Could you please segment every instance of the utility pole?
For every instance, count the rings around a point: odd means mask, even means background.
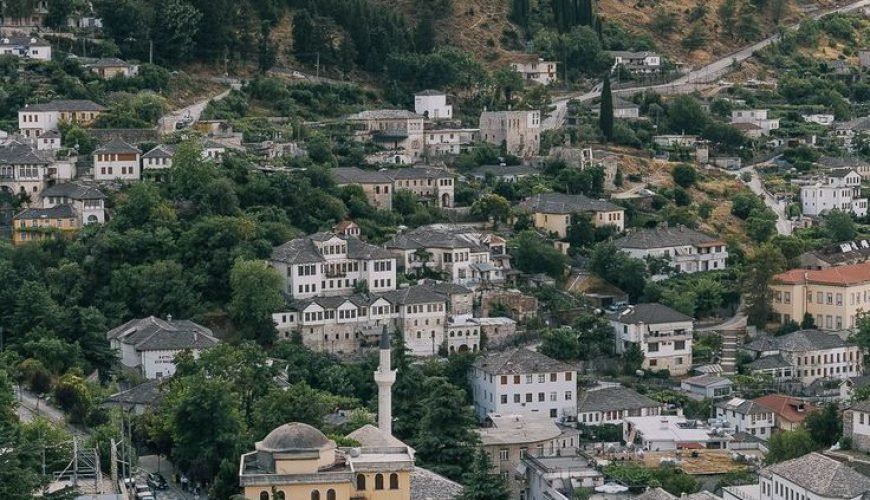
[[[320,55],[319,51],[317,52],[316,53],[316,78],[318,78],[319,80],[320,62]]]
[[[153,65],[153,55],[154,49],[153,40],[149,38],[149,64]]]
[[[112,438],[110,442],[111,446],[110,450],[111,456],[110,468],[111,478],[113,484],[118,484],[118,463],[117,442]]]

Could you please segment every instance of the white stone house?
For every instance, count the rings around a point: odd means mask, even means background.
[[[144,154],[142,156],[142,171],[145,172],[151,170],[165,170],[171,168],[176,148],[174,145],[165,144],[161,144],[156,146]]]
[[[859,451],[870,452],[870,401],[861,401],[852,404],[843,414],[843,436],[851,440],[852,448]]]
[[[614,245],[632,257],[644,260],[651,258],[662,258],[668,261],[673,273],[691,273],[725,269],[728,254],[725,242],[720,239],[683,226],[673,228],[661,227],[650,229],[635,229],[621,238],[614,240]],[[671,273],[660,273],[651,278],[655,280],[665,279]]]
[[[316,233],[289,241],[273,249],[270,265],[277,270],[284,280],[284,292],[296,299],[304,299],[320,296],[334,296],[351,295],[356,290],[365,290],[375,293],[395,290],[397,286],[396,273],[396,259],[392,254],[382,248],[366,243],[353,236],[341,236],[330,233]]]
[[[134,146],[120,139],[114,139],[98,148],[92,153],[93,163],[93,175],[95,180],[141,180],[140,150]]]
[[[771,409],[753,401],[739,398],[733,398],[716,405],[716,418],[728,422],[730,428],[738,432],[743,432],[757,437],[765,441],[769,439],[775,427],[775,420],[774,413]]]
[[[723,488],[723,500],[866,500],[870,485],[870,478],[860,472],[846,463],[820,453],[814,452],[763,468],[759,471],[759,483],[741,486],[730,486]]]
[[[50,208],[61,205],[71,205],[79,220],[79,225],[96,224],[105,224],[105,196],[98,188],[78,182],[57,183],[45,189],[41,194],[43,208]]]
[[[425,136],[427,154],[436,156],[457,155],[469,149],[474,143],[479,141],[480,137],[480,130],[469,128],[434,128],[426,131]]]
[[[768,118],[768,109],[742,109],[732,111],[732,116],[731,123],[736,124],[747,123],[755,125],[759,127],[763,136],[769,135],[772,130],[779,129],[779,119]]]
[[[52,50],[50,43],[39,38],[22,36],[7,36],[0,39],[0,55],[11,55],[16,57],[46,61],[51,60]]]
[[[204,350],[212,347],[218,343],[211,330],[188,320],[173,321],[171,316],[164,320],[152,316],[142,319],[135,319],[111,330],[107,334],[111,348],[119,352],[121,365],[136,369],[146,378],[151,379],[172,376],[175,372],[175,357],[183,351],[189,350],[196,358]]]
[[[855,344],[844,340],[838,334],[817,330],[801,330],[777,337],[760,336],[742,348],[758,357],[755,361],[747,364],[746,368],[752,373],[767,374],[778,380],[798,380],[806,386],[820,379],[827,378],[843,380],[863,374],[863,356],[859,347]]]
[[[645,74],[654,73],[660,70],[662,66],[661,56],[656,53],[648,51],[635,52],[629,51],[606,51],[607,54],[614,59],[614,65],[612,69],[615,70],[620,66],[634,74]]]
[[[13,194],[25,193],[35,199],[45,187],[53,161],[49,152],[35,150],[31,145],[15,141],[11,141],[0,145],[0,190]]]
[[[88,126],[108,109],[89,100],[56,100],[45,103],[30,104],[18,111],[18,127],[22,135],[29,138],[38,137],[43,133],[50,130],[57,130],[60,123],[73,123],[83,126]]]
[[[546,61],[542,59],[537,60],[524,62],[515,62],[510,65],[511,69],[521,75],[524,81],[545,85],[557,82],[558,64],[553,61]]]
[[[692,364],[693,319],[665,305],[655,303],[630,306],[622,311],[608,316],[615,333],[616,352],[622,354],[633,344],[638,345],[644,356],[643,368],[654,371],[668,369],[673,376],[687,374]]]
[[[634,103],[617,96],[613,98],[613,117],[616,119],[636,119],[640,117],[640,106]]]
[[[517,348],[506,351],[489,353],[477,359],[473,364],[469,372],[475,411],[481,421],[491,414],[543,415],[556,420],[576,418],[577,411],[576,394],[576,369],[572,366],[529,349]]]
[[[445,93],[434,90],[426,90],[421,92],[416,93],[414,97],[415,103],[415,113],[433,121],[453,119],[453,106],[447,103],[447,97]]]
[[[733,383],[729,379],[714,375],[706,374],[685,379],[681,381],[681,390],[688,393],[702,398],[713,399],[719,399],[730,396],[732,392]]]
[[[43,133],[35,140],[37,150],[42,151],[55,151],[61,149],[62,145],[62,139],[60,133],[54,129]]]
[[[823,182],[819,182],[801,187],[801,206],[803,215],[821,215],[833,210],[838,210],[851,213],[858,217],[867,216],[868,200],[861,197],[861,175],[851,168],[829,169]]]

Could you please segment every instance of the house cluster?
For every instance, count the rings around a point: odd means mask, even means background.
[[[393,195],[400,190],[404,190],[412,192],[423,202],[442,208],[452,208],[455,201],[455,187],[453,174],[446,170],[438,168],[421,166],[391,169],[371,170],[365,170],[355,167],[341,167],[330,170],[339,187],[354,185],[361,187],[371,205],[382,210],[392,210]]]
[[[515,321],[505,318],[476,317],[473,313],[474,292],[465,285],[475,288],[483,284],[501,280],[506,263],[504,241],[495,235],[444,227],[429,227],[398,236],[384,247],[369,244],[358,238],[352,224],[343,224],[331,233],[317,233],[292,240],[274,249],[270,261],[271,265],[282,276],[286,307],[272,315],[282,339],[300,334],[303,343],[315,350],[337,353],[353,353],[373,343],[384,324],[402,330],[407,347],[414,355],[429,356],[444,353],[482,350],[484,339],[498,343],[515,332]],[[399,285],[400,272],[440,278],[439,282],[423,281],[414,286]]]
[[[802,213],[809,216],[815,216],[824,215],[834,210],[850,213],[858,217],[866,217],[868,210],[868,201],[866,197],[862,197],[861,188],[862,176],[852,168],[828,169],[822,179],[801,187],[800,194]]]
[[[770,135],[770,131],[779,129],[779,119],[768,117],[768,110],[764,109],[740,109],[732,111],[731,124],[743,132],[747,137],[754,138],[758,138]]]
[[[831,379],[841,381],[863,374],[863,353],[857,345],[843,338],[848,333],[816,330],[801,330],[781,336],[762,336],[743,346],[755,359],[744,367],[751,373],[767,375],[778,381],[797,381],[806,386],[818,381]]]
[[[621,68],[627,71],[633,75],[643,75],[656,73],[662,70],[662,58],[658,53],[647,51],[636,52],[626,51],[608,51],[607,53],[614,61],[612,70],[615,71]]]

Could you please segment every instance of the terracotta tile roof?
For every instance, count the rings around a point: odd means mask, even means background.
[[[803,422],[807,415],[818,410],[818,408],[802,400],[795,398],[779,394],[770,394],[754,399],[753,401],[772,410],[777,416],[791,423],[798,423]],[[799,411],[798,408],[803,408],[803,411]]]
[[[823,284],[843,286],[870,282],[870,263],[861,263],[852,265],[840,266],[819,270],[793,269],[774,276],[774,282],[785,284]]]

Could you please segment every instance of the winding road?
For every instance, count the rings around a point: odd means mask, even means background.
[[[756,51],[766,48],[780,39],[780,34],[776,34],[725,56],[697,69],[691,71],[677,79],[665,84],[642,86],[613,90],[613,95],[631,95],[644,90],[652,90],[662,94],[681,94],[709,88],[710,83],[731,71],[735,64],[743,61],[753,56]],[[551,114],[542,121],[542,129],[549,130],[559,128],[565,123],[568,102],[573,100],[582,102],[591,100],[600,96],[600,85],[596,85],[593,90],[585,93],[577,93],[564,95],[554,98],[551,102]],[[831,14],[853,11],[870,5],[870,0],[861,0],[847,5],[815,13],[809,18],[818,19]],[[797,29],[801,23],[797,23],[785,29]]]

